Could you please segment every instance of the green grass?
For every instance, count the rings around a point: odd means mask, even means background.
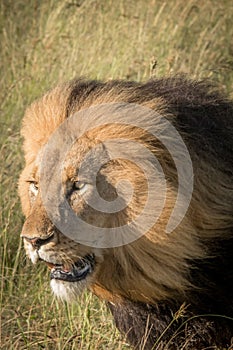
[[[105,305],[92,295],[87,293],[80,297],[75,305],[69,306],[53,299],[48,284],[48,273],[43,266],[33,266],[26,261],[19,237],[23,221],[17,191],[17,181],[23,162],[19,132],[21,119],[27,105],[47,89],[55,84],[81,75],[92,78],[107,79],[118,78],[140,80],[183,72],[195,78],[210,78],[216,82],[220,88],[231,93],[233,80],[233,52],[232,43],[233,31],[232,20],[233,6],[231,0],[186,1],[182,0],[167,1],[153,0],[126,1],[100,0],[46,0],[2,0],[0,4],[0,42],[1,48],[0,69],[1,73],[0,106],[1,117],[0,122],[0,203],[1,207],[0,220],[0,271],[1,275],[0,294],[1,319],[0,324],[0,349],[109,349],[129,349],[115,329]]]

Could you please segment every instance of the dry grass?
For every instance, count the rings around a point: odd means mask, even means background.
[[[23,220],[17,195],[17,181],[19,172],[22,167],[22,154],[20,148],[19,128],[24,109],[31,101],[53,84],[81,75],[93,78],[107,79],[116,78],[143,80],[153,75],[158,76],[184,72],[196,78],[209,77],[221,87],[231,93],[233,80],[233,54],[232,43],[233,31],[232,20],[233,6],[230,0],[185,1],[181,0],[168,1],[152,0],[127,1],[99,0],[35,0],[2,0],[0,4],[0,37],[1,53],[0,68],[1,72],[0,109],[1,114],[0,161],[1,172],[0,179],[1,230],[0,235],[0,270],[1,274],[0,297],[1,310],[0,333],[0,349],[112,349],[128,349],[116,331],[111,321],[111,317],[103,304],[90,294],[83,295],[75,306],[60,305],[51,295],[48,285],[48,275],[43,267],[33,267],[26,261],[19,239],[19,235]]]

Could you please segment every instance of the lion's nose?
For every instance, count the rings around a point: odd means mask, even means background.
[[[54,235],[49,236],[51,237],[46,238],[36,237],[30,238],[22,235],[22,239],[23,238],[32,245],[35,249],[39,249],[42,245],[44,245],[48,243],[53,239]]]

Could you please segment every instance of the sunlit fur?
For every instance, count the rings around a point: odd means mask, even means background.
[[[220,96],[207,83],[187,81],[183,76],[141,83],[114,81],[105,83],[93,81],[76,80],[55,88],[36,101],[27,109],[23,122],[22,131],[26,164],[19,181],[19,191],[26,220],[22,235],[28,237],[45,237],[53,229],[55,233],[55,240],[41,247],[39,253],[46,260],[60,263],[71,264],[75,259],[91,252],[96,255],[96,267],[92,276],[78,285],[69,286],[64,282],[52,281],[52,287],[56,295],[66,299],[73,299],[84,287],[89,287],[100,297],[116,305],[123,305],[128,300],[136,305],[156,305],[175,302],[174,313],[183,303],[195,305],[193,314],[221,312],[232,311],[232,292],[214,284],[215,264],[209,277],[209,266],[205,271],[205,260],[208,267],[212,259],[224,253],[220,242],[228,240],[232,245],[233,209],[233,177],[232,156],[233,137],[232,103]],[[67,167],[67,180],[79,165],[82,157],[92,145],[110,138],[124,138],[140,142],[153,152],[159,160],[167,179],[167,195],[163,212],[154,227],[141,238],[133,243],[117,248],[95,250],[71,241],[55,229],[47,216],[39,193],[34,202],[30,201],[28,181],[30,177],[38,178],[38,168],[43,147],[56,129],[73,113],[91,106],[110,102],[121,102],[136,103],[153,109],[168,119],[177,129],[187,145],[192,160],[194,172],[194,190],[192,200],[184,219],[172,233],[166,234],[165,229],[176,200],[177,190],[177,171],[168,151],[148,133],[127,126],[114,128],[110,125],[89,131],[81,140],[77,140],[70,152]],[[133,218],[144,205],[146,198],[142,173],[136,166],[129,162],[121,161],[110,162],[101,173],[106,182],[114,188],[118,179],[125,176],[134,186],[135,194],[124,215],[108,216],[98,212],[84,212],[85,219],[103,226],[111,227],[119,225],[121,219],[127,221],[127,217]],[[229,342],[228,336],[230,331],[227,327],[225,344],[216,330],[205,342],[200,342],[198,326],[196,342],[187,349],[198,349],[199,344],[226,346]],[[211,119],[211,115],[215,113],[213,124],[219,114],[223,146],[215,147],[219,140],[219,135],[212,124],[200,119],[202,113]],[[221,271],[218,276],[226,274],[228,265],[231,272],[230,257],[225,255]],[[215,311],[212,298],[208,299],[208,292],[220,300]],[[25,247],[29,257],[35,254],[26,242]],[[129,341],[137,348],[140,340],[132,340],[129,335]],[[177,340],[174,344],[180,347],[182,340]],[[151,129],[155,122],[151,119]],[[136,117],[132,115],[132,124]],[[211,127],[214,133],[211,137]],[[78,213],[80,208],[74,208]],[[120,329],[126,330],[119,325]]]

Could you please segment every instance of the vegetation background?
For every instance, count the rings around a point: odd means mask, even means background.
[[[88,293],[82,295],[75,305],[62,304],[53,298],[49,286],[49,274],[44,266],[33,266],[26,259],[19,236],[23,220],[17,192],[18,175],[23,165],[23,160],[19,130],[22,116],[27,105],[47,89],[59,82],[79,76],[102,79],[118,78],[140,80],[183,72],[194,78],[211,78],[222,89],[230,94],[232,90],[233,76],[233,2],[229,0],[175,0],[169,1],[151,0],[0,0],[0,43],[1,49],[0,68],[1,72],[0,107],[0,207],[0,306],[1,310],[0,333],[0,349],[43,349],[122,350],[130,348],[115,329],[111,317],[104,304]]]

